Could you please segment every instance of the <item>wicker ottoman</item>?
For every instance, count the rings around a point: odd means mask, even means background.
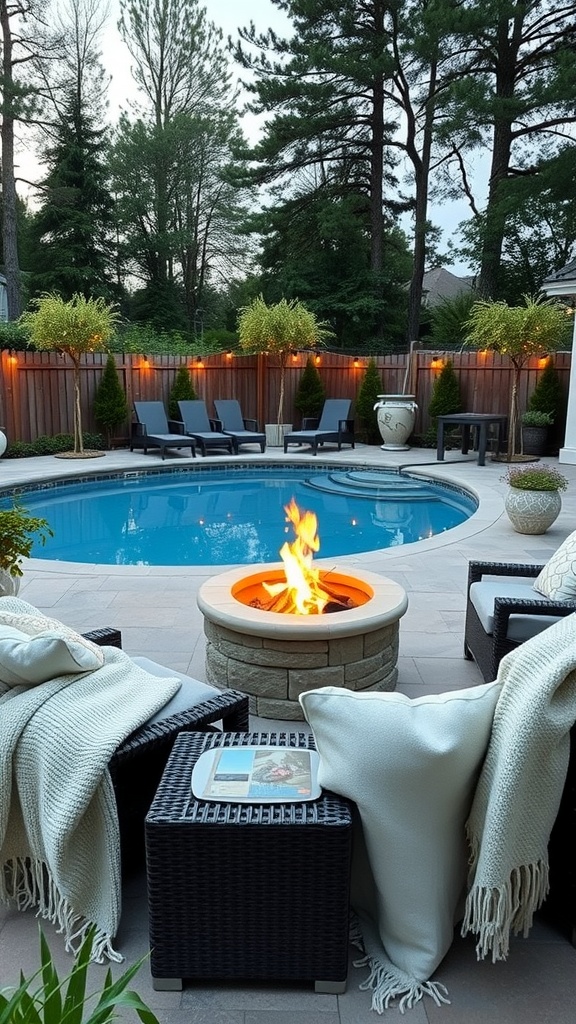
[[[342,993],[346,986],[349,937],[349,881],[352,835],[351,804],[328,791],[315,801],[287,804],[235,804],[195,800],[191,790],[191,767],[206,748],[224,745],[275,745],[314,748],[313,737],[302,733],[190,733],[178,735],[145,823],[152,978],[154,989],[182,989],[182,979],[313,980],[317,992]]]

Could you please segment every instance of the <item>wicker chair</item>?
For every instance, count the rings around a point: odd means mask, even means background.
[[[537,594],[529,580],[538,577],[543,565],[471,561],[469,565],[465,627],[464,654],[467,659],[476,661],[486,682],[496,678],[500,661],[503,656],[526,640],[562,617],[576,611],[576,602],[566,601],[554,602]],[[493,602],[493,622],[487,620],[487,610],[491,611]],[[483,578],[500,577],[491,580]]]
[[[176,737],[182,731],[209,731],[220,720],[225,731],[247,732],[249,720],[248,697],[238,691],[228,689],[220,691],[210,686],[214,694],[175,713],[170,713],[170,702],[166,707],[166,718],[156,714],[153,720],[144,724],[126,739],[113,755],[109,765],[118,807],[123,869],[139,866],[144,861],[144,821],[154,796]],[[121,631],[107,627],[83,634],[89,639],[103,646],[122,647]],[[176,677],[180,673],[168,673]]]
[[[465,629],[464,652],[466,658],[475,660],[485,680],[490,681],[496,678],[501,658],[531,636],[551,625],[560,618],[576,611],[576,602],[566,601],[554,602],[537,595],[529,581],[540,574],[543,565],[471,561],[469,565]],[[573,834],[576,828],[576,723],[570,734],[571,750],[568,771],[560,806],[549,844],[550,891],[541,914],[562,930],[576,947],[576,866],[574,860]],[[479,615],[486,620],[486,606],[493,600],[493,631],[488,633]],[[502,597],[493,597],[496,592],[502,592]],[[485,586],[486,590],[480,594],[478,588]]]

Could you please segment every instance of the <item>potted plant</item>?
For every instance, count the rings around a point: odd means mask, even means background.
[[[537,455],[544,455],[546,451],[549,431],[549,427],[553,424],[553,419],[550,413],[545,412],[535,409],[529,409],[522,414],[521,419],[522,449],[524,454]]]
[[[11,596],[17,594],[23,573],[21,566],[23,558],[30,556],[35,537],[43,546],[47,538],[54,535],[45,518],[33,517],[16,499],[11,509],[0,509],[0,596]]]
[[[560,492],[567,488],[567,479],[554,466],[546,465],[510,468],[504,479],[510,486],[505,498],[505,509],[515,531],[524,534],[542,534],[550,527],[559,515],[561,508]]]
[[[67,976],[61,979],[57,972],[44,934],[40,929],[40,968],[36,974],[26,977],[21,973],[18,985],[0,990],[0,1024],[105,1024],[121,1017],[117,1009],[123,1009],[123,1020],[129,1010],[134,1011],[142,1021],[148,1024],[158,1024],[158,1019],[137,993],[127,987],[142,965],[144,958],[136,962],[114,979],[108,969],[98,991],[88,991],[89,983],[88,974],[94,936],[94,928],[86,936],[74,958],[73,968]]]
[[[55,351],[67,356],[72,360],[74,368],[74,451],[60,456],[86,458],[103,456],[103,451],[88,451],[84,450],[81,418],[80,377],[81,356],[85,353],[105,350],[108,341],[112,335],[119,314],[101,298],[87,298],[77,293],[68,302],[56,294],[46,294],[30,302],[33,309],[21,315],[20,321],[29,331],[30,341],[37,349]]]
[[[240,347],[246,352],[257,353],[268,353],[273,356],[280,370],[279,398],[276,424],[265,424],[267,445],[282,446],[284,434],[292,431],[292,425],[284,422],[285,369],[291,352],[303,349],[315,349],[332,333],[325,324],[318,321],[315,315],[298,300],[288,300],[284,298],[278,303],[268,305],[260,295],[248,305],[240,308],[238,316],[238,331]]]
[[[544,300],[524,295],[524,306],[510,306],[504,301],[481,300],[473,304],[466,326],[467,330],[466,343],[482,349],[492,350],[509,357],[514,368],[509,401],[508,442],[507,461],[521,461],[523,456],[516,451],[518,427],[518,387],[520,371],[529,358],[547,353],[569,345],[571,327],[565,314],[565,307],[555,300]]]

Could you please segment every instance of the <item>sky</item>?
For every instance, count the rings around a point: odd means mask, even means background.
[[[117,30],[120,5],[119,0],[109,0],[110,15],[102,36],[102,60],[111,80],[108,92],[110,118],[115,121],[121,108],[127,106],[129,101],[135,97],[136,91],[130,72],[131,57]],[[225,41],[229,35],[236,40],[238,26],[247,26],[252,20],[259,32],[271,27],[280,34],[289,29],[290,23],[286,15],[268,0],[249,0],[249,4],[237,0],[202,0],[209,19],[222,29]],[[441,251],[460,222],[469,216],[469,210],[467,204],[455,202],[441,206],[430,206],[430,219],[444,230]],[[246,115],[242,122],[243,131],[251,142],[257,141],[259,120],[251,115]],[[32,180],[37,177],[37,166],[31,154],[22,155],[21,166]],[[453,262],[447,268],[457,275],[465,275],[471,272],[464,264]],[[408,218],[402,225],[409,235],[411,230],[410,222]]]

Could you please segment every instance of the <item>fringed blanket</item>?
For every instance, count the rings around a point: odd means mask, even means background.
[[[165,704],[181,685],[177,679],[155,677],[133,664],[129,656],[119,649],[106,647],[103,666],[92,672],[62,676],[36,686],[12,688],[0,694],[0,902],[15,903],[20,910],[36,905],[39,914],[58,926],[65,936],[66,949],[75,951],[91,925],[97,928],[92,958],[101,963],[104,957],[121,960],[112,945],[120,917],[120,841],[115,796],[107,767],[112,755],[125,738]]]
[[[576,719],[576,617],[574,613],[542,632],[502,659],[498,675],[503,687],[496,708],[488,751],[476,790],[467,828],[471,852],[471,882],[467,898],[462,933],[472,932],[478,936],[477,953],[480,959],[491,953],[493,961],[505,959],[508,953],[510,933],[527,935],[535,912],[548,892],[548,840],[558,812],[570,754],[570,730]]]

